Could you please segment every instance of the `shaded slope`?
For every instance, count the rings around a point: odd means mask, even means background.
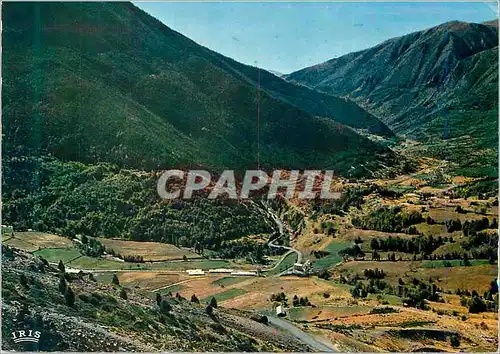
[[[257,69],[240,64],[206,49],[170,29],[129,3],[8,3],[3,8],[4,136],[4,150],[13,152],[23,146],[40,153],[50,152],[59,158],[89,163],[103,161],[140,169],[155,169],[176,166],[197,166],[240,169],[256,167],[257,143],[257,104],[255,82]],[[367,162],[373,169],[378,166],[378,160],[393,156],[391,152],[374,144],[338,122],[390,135],[390,131],[376,119],[353,103],[292,85],[266,72],[262,72],[262,91],[260,95],[260,165],[265,168],[333,168],[344,173],[360,162]],[[336,120],[314,117],[322,112]]]

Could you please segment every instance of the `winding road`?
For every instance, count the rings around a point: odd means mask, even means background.
[[[278,245],[273,242],[280,238],[286,237],[287,233],[285,231],[285,227],[283,223],[279,217],[271,208],[267,207],[263,207],[260,209],[267,213],[267,215],[271,217],[276,224],[278,228],[279,233],[279,237],[275,239],[268,242],[268,246],[274,248],[280,249],[284,249],[293,252],[297,253],[297,263],[302,263],[302,253],[298,250],[294,248],[282,245]],[[275,266],[276,267],[290,252],[287,252],[282,258]]]
[[[275,317],[271,316],[267,316],[270,324],[275,327],[285,331],[298,339],[312,348],[320,352],[336,352],[335,348],[325,343],[321,342],[317,340],[311,335],[301,330],[291,323],[285,320]]]

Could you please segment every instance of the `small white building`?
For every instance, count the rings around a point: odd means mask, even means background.
[[[231,273],[235,270],[231,269],[219,268],[221,269],[209,269],[208,272],[211,273]]]
[[[304,265],[301,263],[294,263],[294,267],[293,265],[294,270],[300,271],[304,271]]]
[[[189,269],[185,271],[189,274],[188,275],[192,276],[205,275],[205,272],[201,269]]]
[[[311,262],[308,260],[304,263],[295,263],[292,270],[302,272],[307,272],[310,270],[311,266]]]
[[[279,304],[276,308],[276,314],[277,316],[282,317],[286,315],[286,312],[284,306],[280,305]]]

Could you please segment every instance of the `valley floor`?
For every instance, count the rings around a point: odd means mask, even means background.
[[[492,282],[497,276],[497,261],[473,257],[469,260],[445,258],[450,254],[470,252],[464,248],[471,238],[460,229],[449,231],[449,220],[459,220],[461,225],[486,219],[485,234],[496,234],[495,228],[490,228],[498,214],[498,205],[493,197],[473,192],[466,196],[458,194],[456,189],[475,183],[475,179],[445,174],[446,163],[422,157],[419,172],[389,179],[344,181],[345,188],[362,189],[372,188],[358,199],[357,205],[348,205],[340,213],[326,206],[316,209],[297,200],[291,200],[278,210],[269,209],[282,232],[281,237],[289,238],[290,246],[282,256],[272,257],[272,262],[265,266],[256,266],[241,260],[208,259],[190,249],[157,243],[102,239],[104,245],[122,254],[129,253],[143,257],[145,263],[129,263],[115,257],[97,258],[82,255],[77,246],[79,241],[48,233],[3,231],[3,244],[30,252],[45,259],[54,266],[62,259],[68,272],[92,272],[99,283],[109,284],[116,273],[121,286],[139,291],[147,296],[177,294],[188,299],[195,294],[202,304],[215,298],[221,308],[269,315],[271,329],[289,334],[314,350],[351,351],[495,351],[498,346],[498,317],[496,311],[473,313],[463,299],[465,293],[477,292],[481,296],[491,290]],[[403,212],[420,214],[422,218],[412,224],[413,230],[379,230],[356,226],[354,221],[369,218],[372,212],[381,208],[400,208]],[[404,241],[430,237],[443,241],[428,254],[378,250],[373,249],[373,240],[395,239]],[[437,289],[439,301],[426,299],[424,308],[409,306],[397,289],[412,283],[432,285]],[[364,278],[364,271],[376,269],[383,272],[383,286],[390,290],[372,289],[364,296],[353,296],[353,287],[380,284]],[[303,277],[286,274],[296,263],[312,263],[311,275]],[[247,276],[208,272],[218,268],[255,272]],[[354,244],[363,252],[363,256],[346,256],[343,252]],[[283,305],[287,312],[284,319],[274,318],[277,304]],[[189,276],[187,269],[204,269],[204,275]],[[326,271],[328,276],[317,276]]]

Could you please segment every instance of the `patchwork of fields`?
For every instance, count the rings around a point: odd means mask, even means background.
[[[83,255],[77,242],[61,236],[38,232],[4,232],[4,244],[26,250],[53,263],[63,262],[68,268],[91,270],[98,281],[110,283],[116,273],[121,286],[139,289],[154,298],[156,292],[162,294],[177,293],[187,299],[194,295],[204,304],[215,298],[222,307],[272,314],[279,303],[285,306],[287,319],[303,330],[331,341],[344,350],[380,351],[442,350],[446,351],[493,350],[497,344],[497,313],[491,312],[471,313],[461,294],[476,292],[486,298],[497,275],[497,262],[490,259],[444,259],[451,254],[461,256],[467,252],[469,239],[462,230],[449,230],[449,222],[459,220],[461,224],[477,220],[488,223],[484,235],[494,235],[494,225],[498,207],[488,200],[443,197],[442,193],[449,190],[450,185],[428,187],[421,176],[415,175],[408,178],[399,178],[379,184],[387,187],[398,197],[386,197],[373,193],[363,196],[362,206],[337,214],[318,214],[313,219],[305,209],[302,233],[295,237],[291,246],[302,252],[303,259],[311,262],[313,275],[305,277],[282,275],[292,268],[299,258],[294,250],[280,256],[269,257],[271,264],[266,266],[251,264],[243,259],[224,260],[204,258],[190,250],[167,244],[98,238],[106,249],[122,256],[141,256],[145,262],[133,263],[112,257],[97,258]],[[421,213],[422,219],[413,225],[415,229],[411,232],[396,232],[354,227],[351,221],[382,205],[401,208],[405,212]],[[386,239],[397,240],[401,246],[417,238],[430,238],[445,240],[424,257],[422,252],[407,253],[402,250],[378,250],[378,258],[374,258],[373,242]],[[413,284],[432,284],[438,291],[439,299],[425,300],[423,308],[408,306],[406,297],[398,293],[403,287]],[[217,268],[259,271],[259,276],[234,276],[206,271]],[[354,296],[353,289],[358,282],[375,288],[363,296]],[[342,253],[356,245],[364,255],[355,257]],[[205,269],[204,275],[191,276],[186,273],[187,269]],[[382,272],[378,279],[367,279],[366,270]],[[450,344],[455,335],[460,343],[458,347]],[[293,205],[294,211],[308,206]],[[421,193],[427,193],[425,201],[420,199]],[[329,227],[336,231],[325,233]]]

